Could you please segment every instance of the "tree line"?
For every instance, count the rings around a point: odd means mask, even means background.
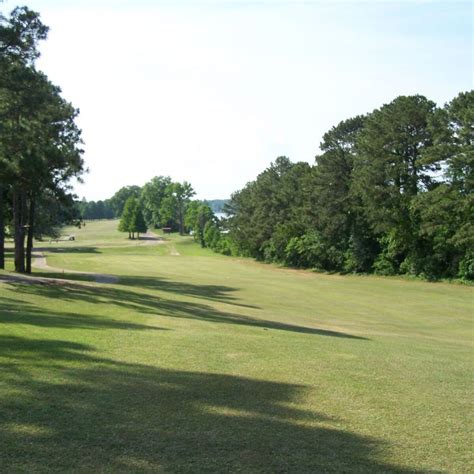
[[[109,199],[94,201],[88,201],[84,198],[80,201],[76,201],[76,209],[83,220],[109,219],[120,218],[124,209],[126,200],[131,196],[138,198],[141,193],[141,187],[134,185],[129,186],[125,186],[120,189]]]
[[[140,233],[145,233],[149,228],[154,229],[161,228],[171,232],[178,232],[182,235],[191,232],[195,233],[196,238],[204,245],[202,238],[204,227],[209,219],[215,219],[215,215],[209,204],[201,201],[191,199],[196,194],[191,184],[187,182],[175,182],[168,176],[156,176],[142,187],[136,186],[125,186],[118,191],[108,200],[88,203],[84,201],[77,203],[84,219],[89,217],[87,213],[92,203],[97,207],[100,202],[104,203],[103,210],[109,209],[109,216],[103,212],[97,218],[106,218],[110,217],[121,218],[118,227],[119,231],[127,233],[130,239],[134,239],[136,233],[138,238]]]
[[[58,223],[72,222],[76,219],[73,194],[69,191],[71,179],[80,177],[84,170],[81,132],[75,122],[79,111],[62,97],[60,88],[49,81],[46,75],[36,68],[35,61],[39,56],[38,43],[47,38],[48,28],[42,23],[38,14],[25,7],[13,9],[9,17],[0,15],[0,269],[5,267],[5,232],[7,228],[14,241],[14,265],[17,272],[31,272],[33,238],[53,232]]]
[[[220,228],[220,220],[216,216],[215,212],[220,212],[227,201],[223,200],[204,201],[191,199],[196,194],[191,184],[187,182],[173,182],[171,178],[166,176],[157,176],[152,179],[141,188],[129,186],[122,188],[111,198],[112,203],[119,196],[124,200],[123,211],[120,215],[119,230],[128,233],[128,237],[132,239],[150,229],[160,228],[170,232],[178,232],[182,235],[187,234],[192,234],[195,240],[203,247],[207,247],[230,255],[231,251],[225,251],[222,246],[217,245],[217,240],[224,242]]]
[[[215,226],[210,246],[225,253],[250,256],[262,261],[276,262],[295,267],[320,269],[324,271],[419,275],[429,278],[474,278],[474,211],[473,207],[474,165],[474,91],[461,93],[442,108],[422,95],[400,97],[366,115],[344,120],[325,134],[314,166],[304,162],[292,163],[287,157],[280,157],[241,190],[233,194],[226,210],[229,216],[224,227]]]
[[[146,233],[148,229],[165,229],[170,232],[178,232],[182,235],[191,233],[198,242],[204,247],[210,247],[213,240],[210,236],[217,228],[219,220],[214,213],[222,211],[227,200],[200,201],[191,198],[196,194],[191,184],[187,182],[175,182],[168,176],[156,176],[143,186],[125,186],[118,190],[111,198],[101,201],[89,201],[83,200],[75,203],[76,208],[83,219],[104,219],[119,218],[118,230],[128,234],[128,238],[132,239],[139,238],[140,234]]]
[[[165,196],[173,193],[173,188],[177,183],[173,183],[170,177],[159,176],[154,178],[142,188],[136,185],[123,187],[108,199],[93,201],[95,200],[88,201],[84,198],[80,201],[76,201],[75,205],[78,213],[83,220],[97,220],[121,218],[128,198],[136,198],[142,213],[146,214],[147,228],[153,228],[168,227],[174,230],[179,230],[178,222],[172,215],[176,213],[171,208],[169,213],[162,209],[163,204],[170,209],[170,199],[162,203],[162,201]],[[186,197],[186,212],[189,203],[203,203],[211,209],[213,215],[224,212],[224,208],[229,200],[219,199],[200,201],[192,201]],[[185,214],[184,223],[185,221],[187,231],[192,231],[193,227]],[[163,192],[155,192],[161,188]],[[163,182],[168,183],[162,187]],[[146,202],[146,211],[144,207]],[[145,190],[143,194],[141,190]]]
[[[195,194],[191,184],[175,182],[165,176],[154,177],[142,187],[126,186],[105,201],[75,202],[70,183],[73,178],[79,179],[84,172],[81,132],[75,122],[79,111],[62,97],[60,89],[35,67],[39,43],[47,38],[48,28],[41,22],[38,14],[24,7],[14,9],[9,17],[0,16],[0,269],[5,267],[5,231],[13,237],[15,271],[30,273],[33,239],[56,233],[60,224],[78,222],[82,219],[121,218],[120,229],[132,238],[150,228],[166,228],[182,233],[192,232],[201,245],[225,254],[248,256],[264,261],[324,271],[419,275],[429,278],[474,278],[473,166],[474,160],[474,91],[463,92],[441,107],[422,95],[402,96],[368,114],[346,119],[324,134],[314,166],[304,162],[293,163],[286,157],[280,157],[241,190],[234,193],[225,207],[228,218],[223,221],[216,218],[212,204],[191,199]]]

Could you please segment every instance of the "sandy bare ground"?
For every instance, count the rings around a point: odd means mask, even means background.
[[[152,231],[148,230],[147,233],[144,234],[140,236],[140,241],[143,241],[145,245],[154,245],[165,244],[166,242],[163,238],[159,236],[152,232]]]
[[[6,273],[8,274],[0,274],[0,283],[17,282],[29,284],[38,284],[49,285],[54,284],[69,283],[69,281],[60,279],[39,277],[21,274]]]
[[[92,276],[95,282],[100,283],[106,283],[111,284],[116,283],[120,280],[117,276],[105,274],[102,274],[91,272],[78,271],[48,266],[46,258],[42,252],[38,252],[33,254],[33,267],[38,268],[44,269],[52,272],[59,273],[75,273],[73,274]]]
[[[180,254],[173,245],[170,252],[171,257],[172,256],[180,256]]]
[[[101,274],[90,272],[84,272],[51,267],[47,264],[46,258],[42,252],[32,254],[33,258],[32,266],[35,268],[41,268],[56,273],[71,273],[81,275],[92,276],[95,283],[102,283],[111,284],[116,283],[120,280],[117,276],[105,274]],[[8,273],[0,273],[0,283],[16,282],[28,284],[53,285],[60,285],[71,284],[71,280],[60,278],[42,277],[42,276],[22,274]]]
[[[146,234],[143,234],[143,236],[140,236],[140,241],[144,241],[145,245],[152,245],[163,244],[167,243],[167,241],[149,230],[148,230]],[[176,250],[175,246],[171,244],[170,247],[170,255],[173,256],[180,256],[180,253]]]

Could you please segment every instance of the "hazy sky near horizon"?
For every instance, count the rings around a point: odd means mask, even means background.
[[[399,95],[422,94],[442,105],[460,92],[473,88],[473,9],[471,1],[307,1],[235,0],[231,1],[89,0],[23,0],[29,7],[41,13],[42,21],[50,27],[49,39],[41,46],[42,56],[37,64],[63,91],[63,96],[81,110],[78,122],[83,131],[86,163],[90,172],[84,176],[85,184],[76,186],[77,195],[92,200],[108,198],[123,185],[142,184],[157,175],[170,175],[174,180],[191,182],[200,199],[226,198],[252,180],[278,156],[285,155],[296,161],[313,162],[323,134],[341,120],[371,111]],[[0,6],[2,12],[11,11],[18,3],[8,0]]]

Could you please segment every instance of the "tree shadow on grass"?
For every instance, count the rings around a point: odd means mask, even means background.
[[[376,439],[335,428],[331,424],[339,421],[304,407],[304,399],[310,389],[306,386],[226,375],[163,369],[157,367],[113,361],[99,357],[90,346],[58,340],[38,340],[0,336],[0,364],[4,394],[0,399],[0,471],[51,472],[129,472],[133,471],[214,472],[411,472],[407,469],[384,463],[388,446]]]
[[[120,285],[172,293],[185,296],[197,297],[201,299],[209,300],[252,309],[259,309],[259,307],[242,303],[231,294],[239,290],[233,287],[221,285],[201,285],[175,281],[156,277],[134,276],[122,276],[110,275],[117,278]],[[42,272],[34,275],[41,277],[69,280],[94,281],[94,273],[70,273],[66,270],[65,272]]]
[[[90,246],[79,247],[51,247],[53,246],[47,247],[41,246],[37,247],[35,246],[33,250],[36,251],[46,251],[52,253],[61,253],[84,254],[99,254],[103,252],[99,248]]]
[[[35,277],[39,279],[44,278],[69,281],[70,280],[74,281],[93,282],[95,281],[95,276],[91,273],[83,273],[79,272],[75,273],[71,273],[55,271],[56,272],[48,271],[43,271],[34,273],[33,277]]]
[[[120,285],[163,291],[181,295],[191,296],[212,301],[216,301],[252,309],[259,309],[259,307],[242,303],[239,299],[231,294],[239,290],[237,288],[223,285],[213,285],[193,284],[185,282],[170,280],[163,278],[140,276],[120,276]]]
[[[85,315],[77,313],[61,311],[55,311],[42,309],[23,301],[0,296],[0,329],[2,324],[6,324],[25,325],[48,328],[77,329],[90,329],[94,330],[103,329],[132,330],[167,330],[159,327],[117,320],[109,317],[97,315]]]
[[[212,306],[193,302],[163,298],[141,291],[137,292],[117,285],[112,286],[104,285],[100,286],[69,283],[57,285],[30,285],[19,282],[9,282],[8,285],[12,286],[15,292],[57,299],[64,301],[87,303],[97,305],[113,305],[126,310],[138,313],[163,317],[179,318],[216,323],[241,325],[266,329],[290,331],[292,332],[361,340],[367,340],[367,338],[342,332],[302,326],[275,321],[266,320],[229,312],[220,311]]]
[[[144,234],[146,235],[140,235],[138,241],[160,241],[165,242],[166,240],[165,238],[155,235],[148,235]]]

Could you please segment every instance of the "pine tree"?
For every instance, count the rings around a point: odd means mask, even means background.
[[[139,240],[139,234],[142,233],[146,233],[148,229],[143,215],[142,209],[139,203],[137,201],[137,204],[135,208],[133,217],[132,222],[132,230],[137,233],[137,237]]]
[[[134,218],[138,202],[135,197],[131,196],[126,201],[123,210],[121,218],[119,223],[118,230],[121,232],[128,232],[128,238],[130,239],[134,238]]]

